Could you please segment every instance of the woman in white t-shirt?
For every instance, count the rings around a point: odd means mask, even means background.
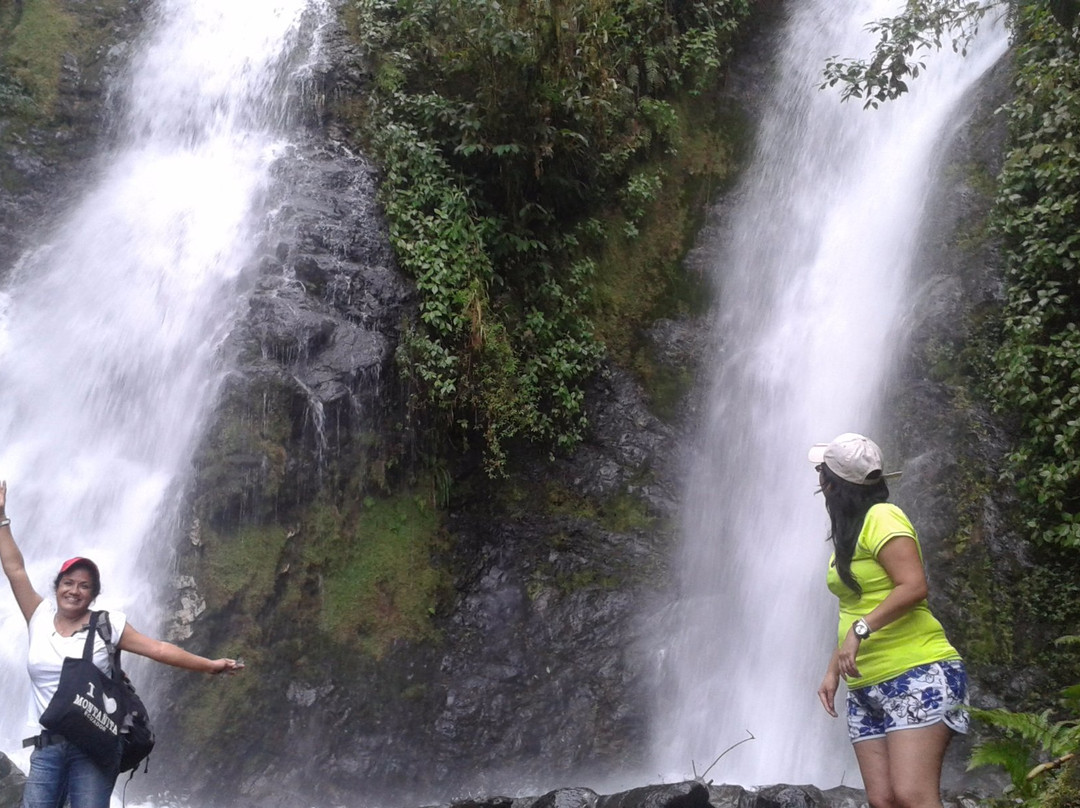
[[[42,597],[32,586],[6,514],[7,483],[0,480],[0,560],[19,607],[29,626],[28,672],[31,680],[30,733],[29,745],[34,745],[22,808],[61,808],[69,800],[72,808],[108,808],[119,766],[105,771],[76,746],[59,735],[47,731],[37,722],[57,690],[64,658],[82,656],[90,615],[90,607],[101,590],[100,573],[93,561],[78,556],[63,563],[54,581],[55,602]],[[120,650],[138,654],[176,667],[213,674],[241,671],[243,664],[227,657],[213,660],[187,652],[173,644],[151,638],[137,631],[121,612],[110,612],[109,619]],[[109,669],[108,652],[100,635],[94,644],[94,663],[106,674]]]

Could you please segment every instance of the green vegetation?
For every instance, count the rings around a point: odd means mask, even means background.
[[[259,676],[247,673],[228,677],[228,683],[217,682],[215,686],[202,686],[199,690],[198,698],[190,700],[185,710],[178,712],[179,723],[184,737],[189,743],[204,744],[213,739],[221,743],[223,749],[242,741],[250,731],[246,722],[236,720],[236,706],[263,702],[269,697],[264,691],[265,685]],[[241,656],[235,644],[226,649],[206,652],[215,658],[222,655],[233,657],[242,656],[248,668],[257,671],[273,664],[273,657],[259,652],[258,645],[245,650]],[[190,688],[190,681],[179,680],[181,687]]]
[[[713,87],[739,23],[749,11],[748,0],[706,0],[674,7],[659,0],[535,2],[504,6],[490,0],[360,0],[350,9],[350,26],[375,63],[375,84],[365,99],[343,109],[385,171],[382,196],[399,262],[415,279],[421,295],[420,316],[404,340],[399,357],[417,392],[416,404],[441,416],[451,435],[480,437],[490,474],[504,473],[508,444],[517,438],[555,449],[570,449],[584,436],[584,385],[611,341],[614,350],[630,350],[630,329],[670,295],[673,270],[695,223],[686,199],[671,198],[687,172],[704,172],[712,184],[728,177],[730,147],[717,147],[709,160],[678,162],[694,98]],[[687,156],[702,154],[697,139]]]
[[[979,743],[973,751],[969,768],[990,765],[1003,767],[1009,774],[1012,784],[1003,801],[1011,805],[1021,804],[1043,808],[1063,808],[1080,804],[1080,762],[1076,759],[1080,748],[1080,685],[1074,685],[1062,691],[1058,711],[1047,709],[1038,713],[1013,712],[1005,709],[973,710],[973,716],[994,730],[992,737]],[[1080,635],[1059,638],[1058,644],[1080,647]]]
[[[50,118],[59,93],[62,59],[65,52],[71,48],[77,22],[58,0],[32,0],[2,10],[0,18],[0,108],[25,120],[44,120]]]
[[[366,498],[352,518],[342,519],[340,514],[324,508],[318,531],[333,529],[338,534],[307,548],[305,555],[323,571],[321,626],[327,633],[346,641],[355,640],[372,656],[379,658],[394,640],[420,640],[433,638],[432,620],[445,576],[432,563],[432,555],[441,542],[440,517],[428,500],[419,496],[406,494],[392,499]],[[333,555],[324,555],[329,548]]]
[[[362,650],[378,659],[395,639],[422,640],[434,637],[431,621],[447,578],[434,561],[443,541],[441,518],[428,497],[407,491],[390,498],[365,497],[362,501],[343,504],[321,501],[308,507],[291,530],[277,525],[244,525],[231,532],[204,530],[201,536],[201,575],[209,609],[246,617],[277,612],[291,615],[290,619],[310,621],[329,643]],[[257,635],[254,622],[246,627]]]
[[[999,321],[991,365],[981,366],[993,407],[1010,422],[1018,438],[1002,469],[1002,481],[1015,488],[1020,528],[1033,545],[1011,598],[1018,620],[1037,626],[1035,631],[1015,631],[1014,656],[1039,670],[1050,687],[1076,681],[1077,645],[1052,644],[1049,639],[1080,624],[1080,391],[1080,343],[1076,324],[1080,319],[1080,157],[1075,134],[1080,130],[1080,46],[1071,28],[1077,17],[1062,18],[1062,4],[1026,3],[1015,8],[1015,99],[1008,105],[1010,146],[999,181],[991,231],[1001,238],[1006,269],[1006,305]],[[1014,782],[1008,799],[1042,807],[1080,804],[1080,778],[1074,756],[1080,743],[1080,689],[1074,686],[1063,691],[1063,700],[1050,707],[1045,696],[1033,691],[1027,706],[1039,712],[976,711],[976,716],[1001,735],[977,749],[971,764],[1004,766]],[[995,660],[1009,662],[1008,655],[997,648]]]
[[[208,606],[219,611],[231,605],[239,605],[243,614],[256,615],[271,600],[279,567],[282,563],[282,554],[290,534],[281,526],[244,526],[231,536],[205,529],[201,536],[205,549],[206,573],[203,577]]]
[[[1017,52],[1016,100],[1009,106],[1012,146],[1001,174],[995,225],[1004,240],[1008,293],[1001,347],[995,357],[997,373],[993,394],[998,410],[1016,418],[1022,440],[1008,459],[1006,477],[1016,485],[1028,534],[1038,544],[1080,548],[1080,333],[1076,324],[1080,319],[1080,145],[1075,137],[1080,128],[1080,50],[1075,39],[1060,28],[1045,12],[1025,7],[1019,21],[1023,27],[1023,41]]]
[[[584,519],[595,522],[608,530],[618,533],[657,530],[662,527],[657,518],[649,514],[645,503],[639,498],[627,493],[617,493],[601,501],[596,501],[557,483],[549,483],[546,487],[546,502],[533,504],[533,510]]]

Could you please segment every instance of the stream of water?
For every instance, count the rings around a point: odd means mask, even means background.
[[[835,638],[836,603],[825,587],[827,518],[806,453],[809,446],[848,430],[874,433],[882,409],[881,392],[901,335],[912,262],[925,203],[937,176],[936,163],[966,92],[1004,52],[1007,40],[999,26],[985,25],[976,49],[964,59],[947,52],[933,55],[907,97],[864,112],[858,100],[841,105],[837,92],[817,90],[827,56],[867,54],[873,43],[864,30],[866,22],[896,13],[903,4],[873,0],[805,0],[791,5],[778,56],[775,83],[763,105],[756,154],[739,192],[730,232],[714,261],[719,295],[708,404],[689,478],[683,520],[679,602],[664,616],[654,756],[659,772],[671,779],[704,773],[728,747],[707,778],[737,784],[810,783],[823,787],[861,784],[842,720],[830,720],[815,697]]]
[[[125,75],[119,139],[97,164],[94,181],[7,275],[0,301],[0,473],[9,483],[8,514],[37,592],[50,597],[53,577],[63,559],[82,554],[97,561],[104,581],[99,607],[125,610],[136,627],[154,635],[159,629],[161,600],[176,534],[177,506],[193,453],[222,378],[221,346],[245,300],[254,249],[272,213],[266,206],[273,162],[287,150],[290,108],[306,64],[315,55],[319,28],[331,11],[321,0],[165,0],[154,5],[148,32]],[[6,584],[0,593],[0,663],[5,696],[0,703],[0,748],[25,770],[29,757],[19,742],[27,735],[26,627]]]

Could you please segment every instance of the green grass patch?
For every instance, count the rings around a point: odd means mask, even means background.
[[[966,618],[962,624],[955,626],[957,647],[962,649],[965,658],[973,665],[1000,665],[1013,663],[1015,610],[1012,593],[1000,591],[998,581],[993,574],[989,557],[981,549],[968,551],[964,554],[962,567],[963,587],[957,595],[963,602]]]
[[[375,657],[380,658],[394,640],[426,640],[436,636],[431,622],[446,575],[433,564],[433,554],[442,540],[441,519],[428,498],[408,493],[389,499],[365,498],[358,512],[352,518],[343,518],[332,527],[333,515],[325,510],[315,531],[324,535],[336,527],[339,539],[326,544],[336,552],[326,558],[323,573],[321,628],[334,636],[350,638]]]
[[[257,614],[272,595],[289,534],[285,527],[275,525],[261,526],[248,525],[230,534],[209,530],[203,530],[205,591],[209,608],[219,610],[239,600],[244,614]]]
[[[616,533],[625,533],[653,529],[658,522],[657,518],[649,514],[646,505],[640,498],[624,491],[598,501],[582,495],[558,483],[548,484],[546,505],[549,512],[553,514],[568,516],[596,522],[605,529]],[[558,535],[555,541],[557,545]]]
[[[22,117],[49,118],[52,114],[58,97],[63,56],[73,48],[75,34],[77,27],[75,18],[67,12],[59,0],[25,0],[21,17],[6,34],[6,45],[0,63],[0,100],[5,101],[5,107]]]
[[[649,514],[646,503],[636,496],[623,492],[610,497],[601,503],[599,515],[601,525],[612,532],[625,533],[649,530],[657,524],[657,518]]]
[[[635,356],[633,368],[641,380],[647,397],[650,410],[660,419],[670,423],[676,418],[683,402],[696,383],[696,368],[666,365],[655,361],[648,350],[642,349]]]

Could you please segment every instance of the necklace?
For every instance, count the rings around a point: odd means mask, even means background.
[[[59,614],[54,615],[54,628],[56,633],[63,637],[70,637],[89,626],[83,621],[86,615],[81,615],[74,621],[65,618]]]

